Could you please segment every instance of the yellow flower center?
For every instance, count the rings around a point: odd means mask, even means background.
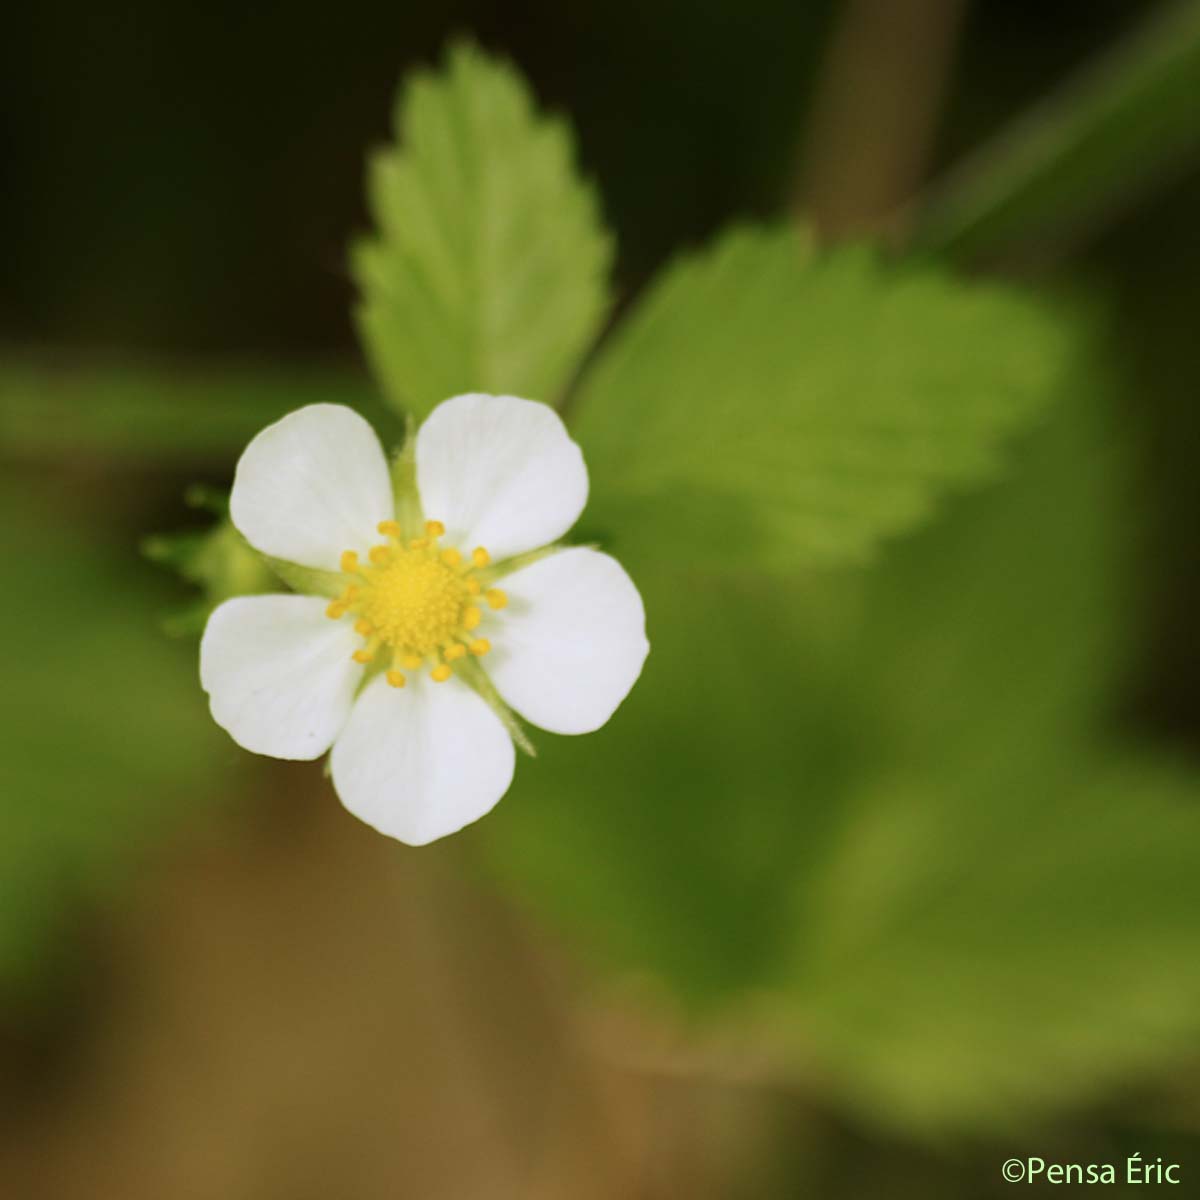
[[[387,644],[411,649],[416,653],[431,653],[452,638],[462,621],[462,613],[468,594],[464,579],[444,562],[430,556],[427,550],[402,549],[369,577],[358,605],[361,618]]]
[[[387,681],[396,688],[406,683],[402,669],[415,671],[428,661],[434,681],[443,682],[453,673],[452,663],[471,653],[480,657],[491,649],[487,639],[474,636],[482,618],[481,601],[498,610],[508,603],[501,589],[485,588],[476,573],[489,565],[491,559],[484,547],[475,548],[468,559],[456,548],[441,548],[438,543],[445,530],[441,521],[426,521],[424,536],[404,540],[398,523],[384,520],[377,529],[388,540],[371,548],[365,565],[353,550],[343,552],[339,566],[346,583],[342,594],[328,605],[326,612],[331,619],[355,618],[355,629],[366,642],[353,656],[358,663],[371,664],[382,649],[390,655]]]

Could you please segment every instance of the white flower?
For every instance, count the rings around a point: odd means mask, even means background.
[[[232,521],[253,548],[332,584],[325,594],[240,597],[223,603],[211,615],[201,643],[200,674],[215,720],[249,751],[286,759],[315,759],[330,749],[333,784],[347,809],[382,832],[416,846],[446,835],[485,815],[508,789],[514,769],[514,744],[489,695],[493,690],[526,720],[554,733],[579,734],[600,728],[630,691],[648,652],[641,598],[617,561],[588,547],[553,548],[581,514],[589,488],[583,457],[553,409],[518,398],[471,394],[445,401],[422,424],[415,441],[415,493],[394,487],[385,455],[369,423],[347,407],[319,404],[300,409],[257,434],[240,459],[230,500]]]

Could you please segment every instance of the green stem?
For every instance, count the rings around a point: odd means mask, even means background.
[[[1020,240],[1076,238],[1093,230],[1122,205],[1180,170],[1200,149],[1200,3],[1192,2],[1170,7],[1148,26],[1017,122],[1009,132],[958,168],[918,203],[913,249],[969,260],[992,254]]]

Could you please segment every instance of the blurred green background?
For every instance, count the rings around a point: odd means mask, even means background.
[[[1004,1193],[999,1165],[1011,1156],[1086,1163],[1163,1156],[1200,1179],[1200,580],[1196,315],[1200,310],[1200,9],[1127,0],[374,5],[85,5],[69,0],[10,13],[0,111],[7,263],[0,285],[0,542],[7,552],[0,766],[0,1192],[19,1197],[358,1197],[977,1196]],[[320,398],[354,403],[397,432],[356,344],[348,244],[371,226],[363,186],[366,155],[387,140],[396,84],[463,33],[518,65],[542,105],[567,116],[615,243],[614,311],[633,322],[658,272],[734,223],[802,215],[823,244],[877,238],[899,266],[834,248],[794,282],[768,265],[803,259],[788,235],[721,243],[737,313],[705,335],[698,297],[722,274],[705,258],[655,296],[655,338],[678,356],[639,360],[635,339],[608,339],[568,410],[594,472],[586,526],[628,564],[646,598],[654,651],[640,686],[605,732],[581,741],[543,737],[498,811],[465,835],[419,852],[383,840],[344,814],[318,768],[250,758],[209,722],[195,672],[196,591],[140,553],[147,534],[212,524],[192,485],[226,486],[243,443],[273,416]],[[737,441],[704,405],[787,449],[781,478],[796,486],[764,517],[754,480],[713,458],[712,492],[688,483],[688,462]],[[822,470],[821,405],[851,410],[862,395],[863,440],[836,444],[849,481],[832,509],[803,524],[807,481]],[[217,596],[262,585],[254,567],[203,543],[189,570]],[[1011,438],[977,452],[951,418],[975,394]],[[934,395],[946,426],[897,450],[910,399]],[[701,431],[678,452],[638,458],[630,442],[668,448],[684,426]],[[957,486],[926,497],[900,466]]]

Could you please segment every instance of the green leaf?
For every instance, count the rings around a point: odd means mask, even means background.
[[[879,779],[852,810],[842,843],[806,907],[818,930],[804,942],[779,1028],[801,1036],[800,1060],[807,1075],[815,1051],[821,1072],[841,1094],[880,1121],[920,1133],[1019,1126],[1029,1130],[1071,1103],[1092,1103],[1139,1078],[1172,1069],[1200,1035],[1200,790],[1197,773],[1132,756],[1055,769],[1013,757],[997,770],[940,778],[902,773]]]
[[[1144,29],[1042,103],[998,139],[961,165],[918,204],[914,243],[919,250],[970,258],[1001,251],[1015,243],[1095,230],[1106,219],[1155,186],[1175,178],[1200,152],[1200,122],[1195,118],[1200,90],[1200,3],[1167,4]]]
[[[772,975],[780,956],[792,883],[811,849],[819,845],[851,762],[860,756],[860,724],[827,682],[820,644],[808,641],[797,615],[810,611],[803,594],[784,606],[776,589],[755,581],[713,580],[647,567],[635,578],[647,606],[651,651],[641,679],[606,727],[584,738],[563,738],[537,731],[538,759],[522,762],[511,795],[478,831],[493,864],[518,894],[601,964],[647,972],[667,982],[688,1007],[707,1011],[732,1004],[744,989]]]
[[[867,581],[836,655],[855,695],[870,702],[858,728],[872,763],[847,796],[834,833],[815,868],[792,892],[791,930],[770,1016],[805,1077],[816,1066],[840,1093],[882,1120],[924,1133],[1031,1121],[1166,1066],[1200,1034],[1200,935],[1192,918],[1200,899],[1200,777],[1115,735],[1113,711],[1129,658],[1129,499],[1120,432],[1104,419],[1103,391],[1080,379],[1087,402],[1066,405],[1022,447],[1018,470],[1006,485],[965,498],[935,527],[901,544]]]
[[[915,527],[927,517],[942,492],[995,474],[1005,437],[1031,422],[1053,399],[1073,351],[1072,330],[1057,312],[1012,288],[957,280],[931,265],[890,265],[864,249],[847,249],[816,258],[798,233],[781,229],[735,231],[707,253],[685,260],[668,271],[608,345],[582,382],[576,431],[587,456],[594,489],[590,518],[621,554],[729,569],[752,565],[785,570],[862,560],[880,538]]]
[[[480,827],[495,864],[516,890],[606,966],[652,973],[690,1010],[740,1024],[770,1069],[910,1131],[964,1130],[1045,1116],[1163,1069],[1200,1036],[1200,809],[1200,778],[1108,732],[1125,660],[1129,610],[1123,587],[1124,440],[1107,424],[1091,378],[1074,381],[1088,403],[1065,403],[1015,447],[1012,476],[960,499],[940,521],[891,548],[873,572],[845,569],[777,581],[647,566],[635,576],[646,600],[652,649],[643,677],[609,725],[588,739],[543,738],[496,818]]]
[[[1013,478],[960,500],[941,521],[894,547],[877,569],[811,573],[783,583],[751,573],[716,575],[647,563],[634,576],[646,603],[651,652],[642,677],[608,726],[586,739],[539,738],[538,762],[524,765],[511,800],[484,830],[501,870],[527,895],[565,923],[577,922],[610,961],[661,975],[689,1005],[708,1009],[738,1004],[739,993],[777,980],[815,922],[804,901],[841,836],[850,800],[902,769],[918,776],[963,762],[964,780],[993,771],[992,756],[1030,755],[1030,745],[1077,743],[1110,696],[1116,604],[1109,584],[1114,556],[1111,478],[1086,411],[1072,405],[1027,438]]]
[[[893,547],[878,569],[862,580],[862,594],[853,607],[854,619],[836,652],[844,657],[843,669],[887,723],[887,752],[896,758],[916,756],[977,771],[1013,755],[1027,759],[1033,747],[1048,745],[1065,754],[1109,721],[1111,704],[1131,662],[1132,595],[1131,515],[1136,509],[1122,437],[1110,415],[1111,398],[1096,373],[1080,373],[1066,399],[1038,429],[1015,444],[1012,483],[961,497],[932,530]]]
[[[401,90],[394,121],[398,147],[379,152],[370,163],[368,197],[377,232],[353,248],[353,270],[363,296],[356,315],[367,354],[391,402],[419,419],[446,397],[473,390],[510,393],[557,403],[605,317],[612,241],[601,225],[595,193],[575,174],[572,139],[565,123],[538,115],[526,84],[512,67],[464,44],[452,49],[442,75],[417,75]]]

